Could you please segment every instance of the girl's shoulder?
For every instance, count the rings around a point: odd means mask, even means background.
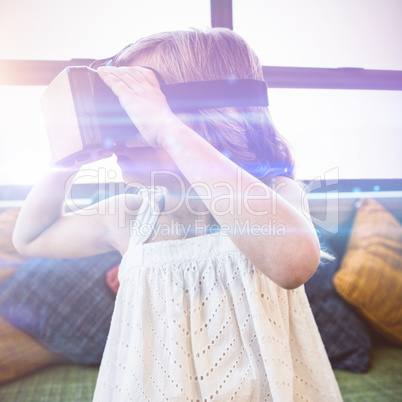
[[[130,221],[137,218],[137,216],[143,213],[149,206],[154,211],[160,211],[163,204],[163,193],[157,191],[145,190],[142,189],[136,193],[125,193],[114,196],[104,201],[105,204],[102,209],[109,215],[109,219],[112,221],[116,219]]]
[[[144,197],[139,193],[127,193],[123,194],[116,195],[117,199],[117,203],[119,207],[123,209],[126,213],[128,213],[136,215],[137,213],[144,201]]]
[[[126,193],[115,195],[107,198],[101,201],[97,204],[97,208],[100,213],[103,209],[104,215],[112,215],[124,213],[128,213],[133,216],[137,215],[138,211],[143,203],[143,199],[140,194]]]
[[[142,197],[138,194],[125,193],[112,196],[98,203],[96,207],[98,214],[104,222],[107,227],[111,230],[124,226],[124,223],[136,218],[143,202]]]
[[[110,197],[98,204],[98,214],[103,216],[103,220],[108,232],[108,240],[113,248],[119,251],[123,256],[126,251],[129,243],[131,222],[135,220],[137,217],[143,204],[143,199],[139,194],[125,193]]]

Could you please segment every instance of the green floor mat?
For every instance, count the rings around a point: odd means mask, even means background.
[[[70,365],[68,366],[59,366],[46,369],[13,382],[0,386],[0,402],[91,402],[98,372],[98,368]],[[372,354],[372,367],[368,373],[362,374],[356,374],[344,371],[334,370],[343,397],[345,402],[402,402],[402,348],[398,348],[386,346],[380,346],[373,349]]]
[[[372,354],[372,366],[368,373],[362,374],[356,374],[343,371],[335,370],[335,374],[343,397],[345,402],[402,402],[402,348],[396,348],[384,346],[380,346],[373,349]]]
[[[0,386],[0,402],[88,402],[92,401],[98,370],[97,368],[69,365],[71,366],[59,366],[45,369],[16,381]]]

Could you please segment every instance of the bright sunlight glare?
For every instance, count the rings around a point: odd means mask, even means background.
[[[38,181],[48,168],[51,161],[51,156],[40,100],[45,87],[10,87],[2,86],[0,90],[0,161],[0,185],[32,184]],[[114,156],[85,166],[86,172],[77,176],[76,182],[96,182],[100,179],[98,171],[106,172],[106,181],[122,181],[121,173]],[[87,173],[91,169],[91,174]]]

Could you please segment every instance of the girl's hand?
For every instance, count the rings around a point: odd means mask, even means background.
[[[171,110],[164,95],[161,90],[157,79],[154,73],[149,69],[141,67],[112,67],[107,66],[101,67],[97,70],[99,75],[102,79],[112,90],[119,99],[121,105],[125,110],[141,134],[146,143],[142,139],[139,141],[134,137],[125,144],[128,146],[150,146],[156,148],[163,148],[163,133],[167,125],[176,124],[178,120]]]

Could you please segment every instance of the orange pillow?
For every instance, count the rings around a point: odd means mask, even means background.
[[[27,374],[41,368],[54,364],[66,363],[70,361],[65,357],[55,353],[44,347],[33,338],[24,332],[16,328],[0,317],[0,384],[9,381],[14,380],[25,374]]]
[[[380,332],[392,341],[402,345],[402,227],[398,220],[378,202],[373,199],[363,199],[356,215],[348,245],[339,270],[334,277],[334,284],[337,291],[345,300],[351,304]]]

